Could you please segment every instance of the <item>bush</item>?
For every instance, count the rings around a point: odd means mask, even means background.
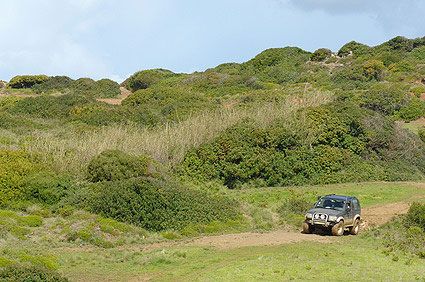
[[[40,170],[40,166],[35,158],[31,156],[23,151],[15,151],[0,149],[0,208],[5,206],[15,199],[22,198],[23,194],[22,190],[22,186],[23,180],[25,176],[33,172]]]
[[[324,48],[322,48],[317,50],[310,56],[310,60],[316,62],[320,62],[325,60],[331,56],[332,55],[332,51],[328,49]]]
[[[37,85],[32,86],[33,90],[37,93],[46,93],[50,91],[63,91],[66,89],[70,88],[74,80],[66,76],[53,76],[55,77],[51,77],[46,81],[40,84],[35,84]]]
[[[0,281],[20,281],[43,282],[54,282],[69,281],[68,279],[62,276],[56,272],[49,270],[36,266],[32,266],[11,264],[0,270]]]
[[[404,225],[407,227],[416,226],[420,228],[425,232],[425,204],[417,203],[419,202],[414,202],[410,207],[408,211],[408,212],[403,220]]]
[[[381,80],[382,80],[382,75],[385,68],[384,64],[381,61],[377,60],[371,60],[364,64],[363,66],[363,70],[366,77],[370,79]]]
[[[65,175],[60,176],[52,172],[47,172],[42,172],[27,174],[22,181],[22,188],[24,196],[27,200],[35,200],[46,204],[51,205],[55,204],[59,202],[61,198],[65,196],[70,188],[71,184],[71,178]]]
[[[155,69],[151,70],[146,70],[137,72],[130,77],[128,82],[128,86],[130,90],[134,92],[140,89],[145,89],[150,87],[161,80],[165,78],[171,77],[175,75],[174,73],[168,70],[160,69]]]
[[[97,92],[95,96],[99,98],[115,98],[121,95],[120,86],[117,82],[116,82],[109,79],[101,79],[95,83],[96,92]]]
[[[354,42],[356,41],[351,41],[343,46],[338,52],[338,56],[343,57],[347,56],[351,54],[352,54],[357,57],[363,55],[367,53],[370,48],[369,46],[360,43]]]
[[[91,99],[80,95],[73,95],[69,94],[56,97],[48,96],[32,97],[28,98],[18,101],[10,112],[16,114],[28,115],[32,117],[43,118],[54,118],[63,119],[69,117],[71,110],[77,106],[90,105],[96,103],[95,99]]]
[[[16,76],[12,78],[8,84],[8,88],[20,89],[25,88],[30,88],[35,85],[39,84],[46,82],[50,78],[44,75],[25,75],[23,76]]]
[[[195,223],[208,223],[214,221],[222,221],[238,219],[240,216],[238,204],[231,200],[217,196],[210,196],[200,191],[191,190],[171,183],[150,178],[139,178],[126,180],[93,184],[88,187],[88,195],[83,196],[85,202],[80,204],[84,205],[92,212],[121,221],[137,225],[148,230],[160,231],[165,230],[180,230],[189,225]]]
[[[230,188],[236,188],[246,183],[260,183],[264,186],[291,185],[322,184],[356,181],[402,179],[419,179],[424,166],[422,162],[425,160],[424,147],[415,137],[395,128],[392,121],[367,110],[348,103],[334,103],[324,106],[305,109],[299,112],[299,120],[305,120],[306,123],[294,124],[290,127],[278,119],[272,126],[262,128],[251,122],[240,123],[230,128],[210,143],[192,149],[187,152],[179,168],[180,175],[202,183],[217,179]],[[365,171],[361,173],[355,167],[362,167]],[[418,144],[413,147],[407,144]]]
[[[72,90],[77,94],[83,95],[92,96],[91,93],[95,91],[96,83],[93,79],[89,78],[80,78],[72,82],[71,87]]]
[[[144,156],[136,157],[117,150],[107,150],[95,157],[89,162],[87,170],[87,179],[92,182],[109,181],[121,180],[136,177],[145,176],[149,174],[148,165],[149,167],[150,162],[148,158]]]

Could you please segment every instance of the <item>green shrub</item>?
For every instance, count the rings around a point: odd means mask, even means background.
[[[43,220],[41,216],[33,215],[30,215],[26,216],[22,216],[19,218],[17,223],[22,226],[35,227],[37,227],[42,226],[43,222]]]
[[[95,96],[99,98],[115,98],[119,97],[121,93],[120,89],[120,85],[116,82],[109,79],[101,79],[96,82],[95,85],[96,90],[97,94]]]
[[[419,138],[425,143],[425,129],[424,127],[420,127],[422,128],[419,128],[418,133]]]
[[[89,78],[80,78],[72,82],[70,86],[73,91],[75,91],[76,94],[87,96],[92,96],[92,94],[95,90],[96,86],[96,82],[93,79]]]
[[[151,70],[146,70],[137,72],[130,77],[128,83],[128,87],[134,92],[140,89],[144,89],[148,88],[157,83],[161,80],[165,78],[171,77],[175,75],[174,73],[168,70],[160,69],[155,69]]]
[[[263,128],[251,122],[245,122],[235,125],[211,142],[192,149],[187,152],[178,170],[181,177],[204,183],[210,181],[219,181],[230,188],[236,188],[246,184],[266,186],[319,184],[355,181],[403,179],[420,179],[425,157],[423,145],[415,137],[395,128],[392,121],[367,110],[348,103],[334,103],[324,106],[300,110],[298,119],[306,122],[289,126],[283,121],[276,120],[273,125]],[[416,146],[408,146],[412,141]],[[355,169],[358,167],[365,171]]]
[[[210,196],[200,191],[191,190],[177,185],[154,179],[148,178],[133,179],[120,181],[98,183],[87,187],[87,195],[83,196],[85,203],[78,203],[85,206],[92,212],[121,221],[134,224],[146,229],[155,231],[170,230],[180,230],[192,223],[207,223],[213,221],[225,221],[231,219],[236,219],[240,217],[239,208],[237,203],[231,200],[217,196]]]
[[[54,282],[69,281],[68,279],[55,272],[51,270],[47,270],[47,269],[36,266],[32,266],[11,264],[0,270],[0,281],[20,281],[43,282]]]
[[[360,43],[354,42],[356,41],[351,41],[343,46],[338,52],[338,56],[344,57],[349,55],[352,54],[357,57],[363,55],[367,53],[370,48],[369,46]]]
[[[70,88],[74,80],[66,76],[53,76],[55,77],[51,77],[46,81],[40,84],[37,84],[31,87],[36,93],[47,93],[51,91],[58,91],[62,92],[65,90]]]
[[[425,204],[417,203],[419,202],[414,202],[410,207],[408,211],[408,212],[403,220],[404,225],[408,227],[415,226],[419,227],[420,228],[425,232]]]
[[[24,177],[30,173],[38,171],[40,168],[36,159],[23,151],[15,151],[0,149],[0,207],[3,207],[10,203],[12,200],[20,198],[23,196],[22,189],[22,185]]]
[[[384,64],[381,61],[377,60],[371,60],[364,64],[363,66],[363,70],[366,77],[370,79],[381,80],[382,80],[382,75],[385,68]]]
[[[20,89],[23,88],[30,88],[35,85],[39,84],[46,82],[50,78],[44,75],[25,75],[23,76],[16,76],[12,78],[8,84],[8,88]]]
[[[150,162],[148,158],[144,156],[136,157],[117,150],[106,150],[92,159],[88,165],[87,174],[87,179],[92,182],[121,180],[136,177],[145,176],[149,174],[148,165],[149,167]]]
[[[48,96],[32,97],[21,100],[15,104],[14,108],[10,111],[12,114],[16,114],[27,115],[32,117],[43,118],[51,118],[64,119],[69,117],[71,113],[73,108],[77,106],[86,106],[97,102],[93,99],[78,95],[72,95],[68,94],[57,97]]]
[[[46,172],[42,172],[34,173],[28,175],[23,179],[22,184],[22,188],[24,195],[27,200],[36,200],[42,203],[45,203],[50,205],[58,203],[61,198],[65,196],[71,185],[71,178],[65,175],[59,176],[52,172]]]
[[[332,51],[328,49],[324,48],[321,48],[312,53],[311,57],[310,55],[310,60],[316,62],[320,62],[325,60],[331,56],[332,55]]]

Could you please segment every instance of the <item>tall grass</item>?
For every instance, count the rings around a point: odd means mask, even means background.
[[[76,176],[82,176],[90,159],[94,156],[107,149],[116,149],[136,155],[146,154],[161,162],[174,166],[180,162],[187,151],[191,148],[212,140],[226,129],[245,119],[251,119],[263,126],[267,126],[278,118],[286,120],[290,123],[294,119],[296,111],[301,108],[329,103],[333,98],[332,92],[311,91],[302,97],[290,97],[278,103],[269,103],[257,106],[222,108],[216,111],[200,113],[180,122],[170,123],[154,128],[145,128],[132,124],[119,125],[104,127],[98,129],[77,134],[74,132],[66,133],[54,131],[40,131],[35,133],[26,145],[26,149],[30,152],[40,153],[46,162],[53,163],[55,170],[61,173],[69,173]]]

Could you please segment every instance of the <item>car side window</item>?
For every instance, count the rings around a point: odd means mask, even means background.
[[[360,208],[359,201],[356,199],[353,200],[354,208],[354,209],[359,210]]]

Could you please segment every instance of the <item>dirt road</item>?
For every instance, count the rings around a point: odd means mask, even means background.
[[[304,234],[299,231],[276,230],[274,231],[261,233],[251,232],[202,237],[180,241],[139,245],[135,246],[142,251],[149,251],[162,248],[188,246],[198,246],[215,248],[220,249],[231,249],[244,247],[281,245],[283,244],[303,242],[313,242],[330,243],[348,239],[350,236],[335,237],[324,234]],[[407,213],[410,204],[404,202],[395,202],[362,209],[362,214],[363,218],[362,229],[368,229],[381,225],[391,220],[394,215]],[[127,246],[122,248],[129,248]]]

